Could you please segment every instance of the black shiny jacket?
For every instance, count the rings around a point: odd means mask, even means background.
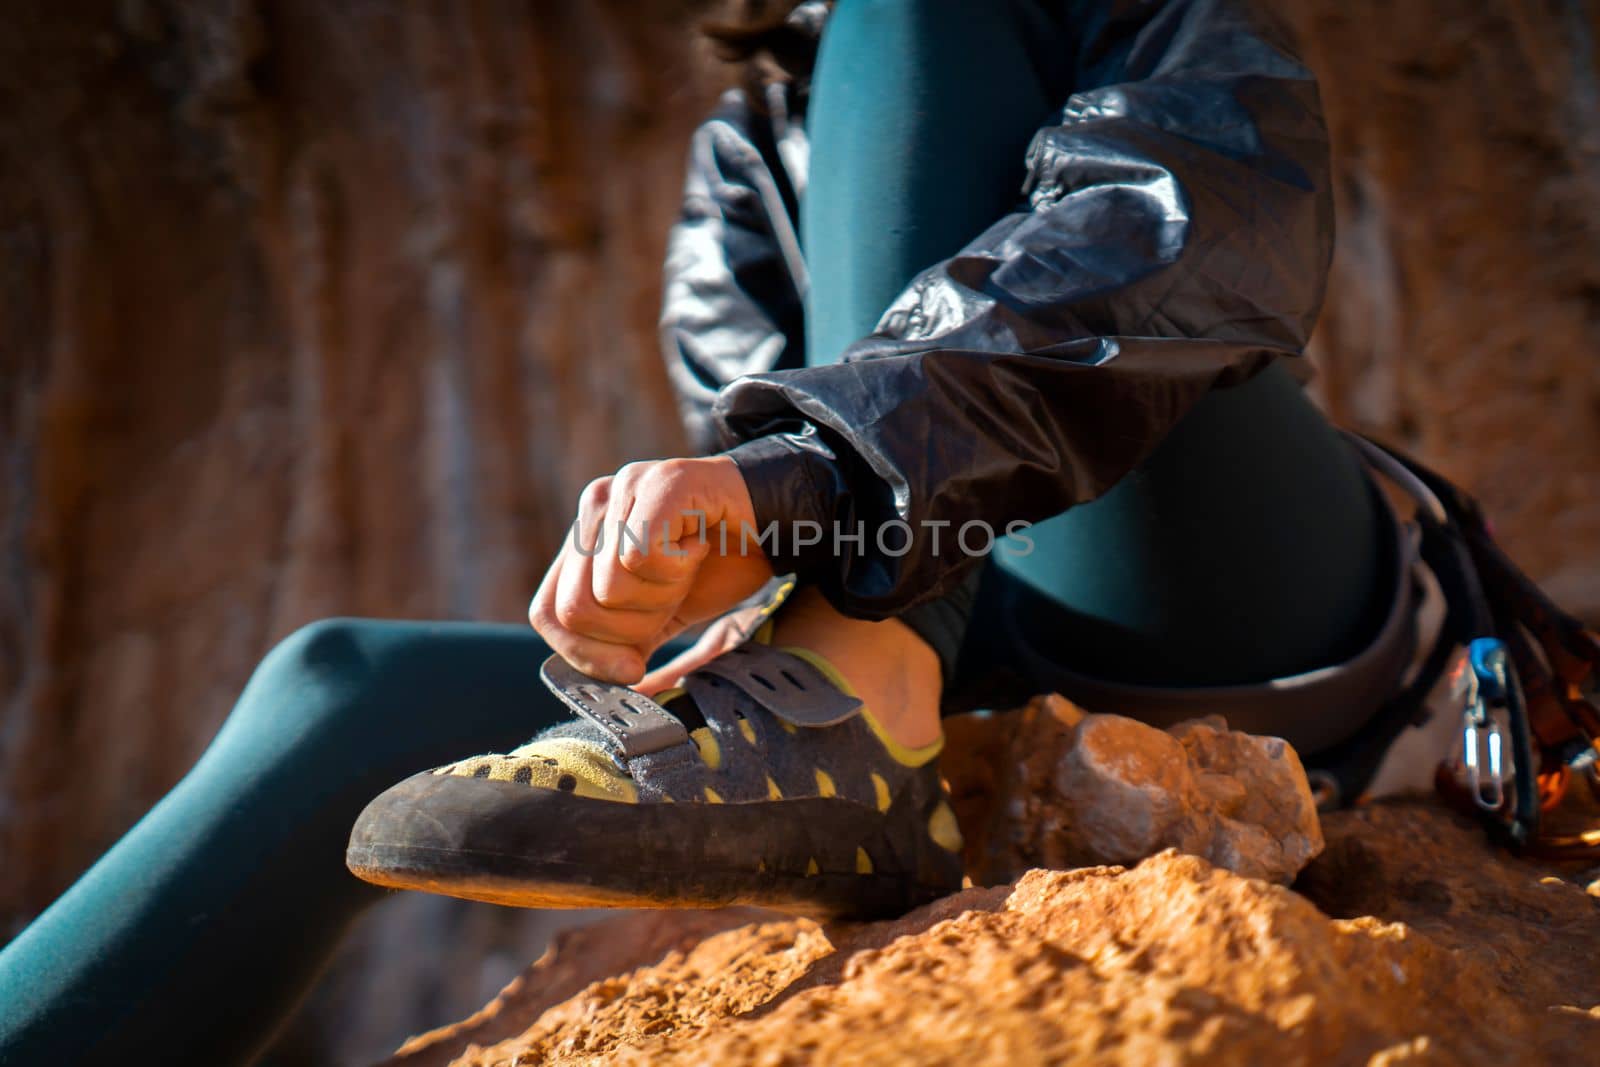
[[[870,531],[896,518],[921,531],[927,522],[1040,520],[1102,494],[1141,461],[1206,390],[1241,383],[1275,357],[1301,354],[1321,305],[1334,232],[1326,136],[1316,83],[1279,28],[1242,0],[1167,1],[1066,3],[1081,34],[1075,59],[1078,89],[1031,141],[1020,206],[953,257],[921,272],[839,365],[803,367],[804,263],[797,237],[796,204],[805,189],[806,145],[794,87],[775,86],[764,110],[732,92],[693,137],[684,207],[669,241],[662,333],[669,370],[691,433],[703,450],[728,449],[746,477],[760,523],[783,522],[773,565],[817,584],[836,607],[850,615],[881,618],[949,590],[973,561],[959,553],[934,554],[922,536],[901,556],[894,532],[884,552]],[[869,531],[863,540],[795,547],[788,533],[796,519]]]

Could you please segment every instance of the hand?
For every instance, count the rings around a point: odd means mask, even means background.
[[[653,697],[681,682],[683,678],[722,654],[742,644],[761,623],[765,604],[757,602],[737,611],[730,611],[711,622],[693,644],[667,662],[651,670],[633,687],[642,694]]]
[[[643,679],[647,658],[659,645],[694,624],[718,616],[752,593],[773,575],[771,567],[755,540],[754,508],[740,471],[730,458],[721,456],[633,463],[588,485],[580,498],[577,519],[530,605],[529,621],[554,650],[576,668],[602,680],[631,685]]]

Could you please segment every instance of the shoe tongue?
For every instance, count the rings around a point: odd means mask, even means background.
[[[544,729],[516,752],[521,753],[540,742],[554,740],[574,741],[593,746],[623,777],[632,778],[627,761],[614,741],[607,733],[588,720],[579,719]]]
[[[694,698],[685,691],[660,704],[663,708],[677,718],[690,733],[708,725]]]
[[[542,730],[522,748],[540,741],[558,739],[566,739],[577,740],[593,744],[605,751],[608,755],[617,756],[617,749],[608,735],[594,724],[586,720],[578,719]]]

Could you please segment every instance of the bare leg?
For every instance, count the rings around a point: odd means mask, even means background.
[[[815,651],[828,659],[850,683],[878,721],[895,740],[911,748],[923,747],[941,736],[939,714],[941,683],[938,656],[914,631],[898,620],[870,621],[845,617],[812,588],[798,591],[775,620],[774,645],[795,645]]]

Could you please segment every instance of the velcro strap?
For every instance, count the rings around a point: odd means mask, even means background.
[[[665,750],[690,741],[687,730],[679,720],[652,700],[630,688],[601,681],[578,671],[558,655],[551,655],[541,667],[541,677],[547,687],[571,709],[594,724],[610,738],[625,760]]]
[[[795,575],[790,574],[775,577],[767,582],[753,599],[761,605],[755,617],[740,636],[746,641],[750,640],[765,622],[771,619],[787,600],[797,586]]]
[[[807,660],[771,646],[746,644],[723,654],[695,671],[728,681],[777,718],[799,727],[828,727],[847,720],[863,707],[862,701],[841,691],[824,673]]]

